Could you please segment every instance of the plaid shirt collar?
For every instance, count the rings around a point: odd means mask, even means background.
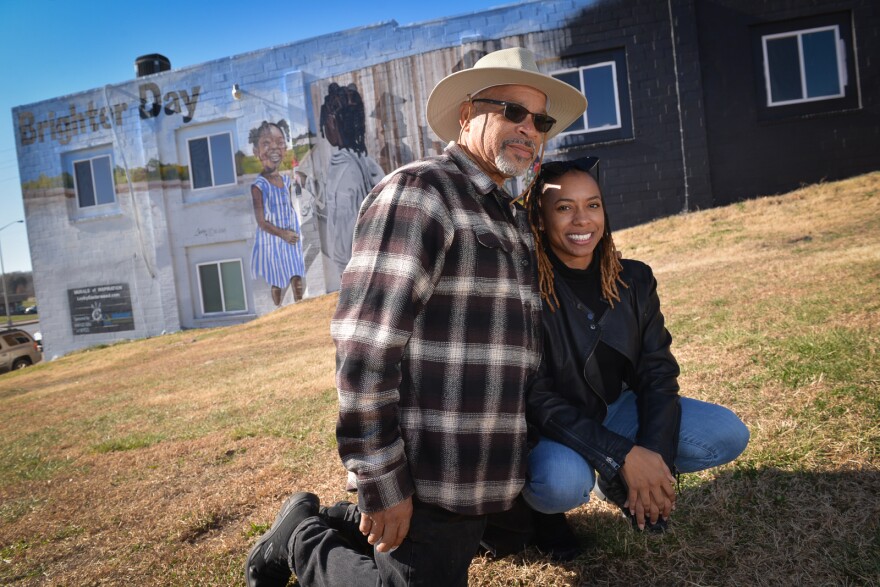
[[[486,196],[495,191],[505,199],[508,203],[513,200],[513,197],[495,183],[466,152],[462,147],[453,141],[451,141],[444,150],[456,163],[462,171],[475,186],[475,191],[482,196]]]

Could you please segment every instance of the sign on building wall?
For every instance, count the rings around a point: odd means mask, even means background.
[[[112,284],[108,285],[91,286],[67,290],[68,294],[72,327],[74,335],[104,333],[134,330],[134,323],[131,298],[128,284]]]

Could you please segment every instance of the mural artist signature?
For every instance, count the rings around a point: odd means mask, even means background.
[[[220,227],[222,228],[197,228],[194,237],[212,237],[216,235],[226,234],[226,228]]]

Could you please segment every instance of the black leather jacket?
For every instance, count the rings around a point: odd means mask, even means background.
[[[635,260],[623,260],[621,277],[628,287],[619,287],[621,301],[606,309],[598,324],[592,324],[587,317],[589,310],[575,295],[561,277],[554,271],[555,288],[561,306],[553,313],[545,304],[543,313],[544,355],[539,373],[529,386],[527,418],[533,431],[575,449],[607,480],[616,476],[633,444],[630,440],[602,427],[608,406],[620,396],[621,389],[604,389],[599,365],[594,352],[599,339],[627,358],[623,382],[636,393],[640,427],[635,444],[659,453],[672,471],[678,436],[680,417],[678,376],[679,367],[670,351],[671,336],[665,327],[656,290],[656,281],[649,266]]]

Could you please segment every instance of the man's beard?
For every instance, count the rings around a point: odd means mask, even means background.
[[[531,167],[534,159],[521,159],[512,155],[508,155],[506,151],[507,144],[523,144],[535,151],[535,146],[532,141],[525,139],[509,139],[502,142],[502,150],[495,156],[495,165],[499,172],[505,176],[510,177],[517,177],[525,174]]]

